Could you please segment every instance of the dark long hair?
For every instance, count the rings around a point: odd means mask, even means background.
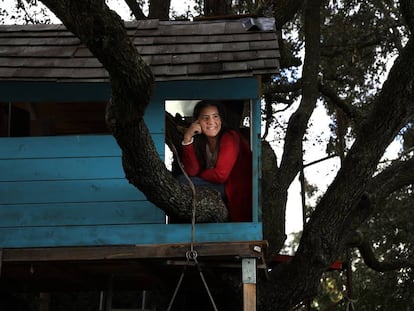
[[[217,142],[216,146],[215,155],[217,155],[219,151],[220,141],[223,133],[229,130],[229,128],[226,122],[226,113],[225,109],[223,105],[220,101],[208,100],[202,100],[195,105],[193,112],[193,119],[194,121],[198,119],[202,110],[208,107],[213,106],[217,108],[221,121],[221,128],[217,136]],[[195,135],[194,138],[194,146],[196,154],[200,164],[205,169],[207,165],[206,155],[206,151],[207,137],[204,135]]]

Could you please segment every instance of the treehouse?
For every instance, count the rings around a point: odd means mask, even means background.
[[[152,69],[156,82],[151,102],[145,113],[145,119],[160,157],[168,161],[171,156],[165,142],[165,113],[186,115],[195,101],[206,99],[221,100],[232,109],[243,113],[243,129],[248,135],[253,155],[253,218],[251,222],[225,223],[176,224],[170,223],[164,213],[126,180],[121,163],[121,151],[105,124],[105,107],[111,95],[107,72],[100,63],[79,40],[62,25],[0,26],[0,242],[1,286],[34,287],[46,290],[59,286],[53,282],[57,273],[65,286],[87,286],[93,284],[91,274],[84,273],[94,263],[93,277],[104,280],[109,274],[124,280],[134,271],[136,277],[148,277],[149,272],[146,263],[183,258],[191,242],[197,250],[199,258],[221,258],[241,262],[243,258],[262,258],[266,243],[263,239],[260,215],[260,144],[261,116],[260,93],[262,79],[269,79],[278,72],[278,48],[273,19],[249,17],[225,20],[175,21],[146,20],[126,23],[127,32],[137,49]]]

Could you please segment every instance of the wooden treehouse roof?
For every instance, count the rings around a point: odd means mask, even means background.
[[[229,20],[175,21],[143,20],[125,23],[127,32],[138,51],[151,68],[157,81],[215,79],[239,77],[249,77],[257,75],[270,75],[278,73],[279,65],[279,52],[273,18],[242,18]],[[92,82],[108,82],[108,73],[80,40],[62,25],[0,25],[0,80],[21,81]]]

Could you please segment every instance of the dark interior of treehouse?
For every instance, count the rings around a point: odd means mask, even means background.
[[[105,123],[105,102],[90,102],[84,103],[80,102],[52,103],[48,102],[44,103],[34,102],[36,103],[0,103],[0,137],[14,137],[47,136],[100,134],[110,134]],[[249,126],[250,128],[250,108],[248,102],[238,101],[224,101],[227,113],[226,120],[229,126],[233,128],[237,128],[247,139],[250,139]],[[175,101],[166,101],[165,105],[166,113],[169,113],[177,123],[184,125],[188,124],[191,120],[192,110],[197,101],[193,100],[189,100]]]
[[[70,135],[95,134],[110,134],[105,123],[105,103],[101,102],[94,102],[82,103],[76,102],[74,103],[4,103],[0,104],[0,117],[1,121],[0,136],[5,137],[49,136]]]

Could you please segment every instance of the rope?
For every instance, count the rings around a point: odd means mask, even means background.
[[[177,285],[174,292],[171,300],[168,307],[167,311],[170,311],[177,294],[183,280],[186,267],[187,266],[185,266],[181,274]]]
[[[170,146],[176,158],[181,171],[185,177],[189,184],[190,188],[192,192],[192,211],[191,232],[191,238],[190,249],[193,253],[194,250],[195,234],[195,229],[196,209],[196,189],[194,184],[190,178],[185,171],[182,162],[180,161],[178,153],[174,145],[171,142]]]
[[[346,311],[351,311],[355,310],[355,304],[357,301],[357,299],[351,299],[350,297],[346,296],[345,295],[344,301],[345,299],[346,307]]]
[[[194,260],[196,264],[198,270],[203,283],[209,297],[213,307],[215,311],[218,311],[217,306],[216,308],[215,302],[210,291],[206,281],[202,272],[201,267],[200,267],[196,258],[194,258]]]
[[[186,252],[187,265],[184,268],[181,274],[177,285],[169,305],[167,311],[170,311],[175,299],[184,277],[186,267],[190,264],[190,260],[194,261],[199,273],[201,279],[206,290],[213,307],[215,311],[218,311],[216,305],[202,271],[197,259],[198,254],[194,247],[195,239],[195,231],[196,209],[196,189],[194,184],[185,171],[183,165],[180,160],[175,146],[171,142],[170,146],[173,152],[176,157],[180,169],[187,180],[191,189],[192,193],[192,210],[191,231],[191,235],[190,250]]]

